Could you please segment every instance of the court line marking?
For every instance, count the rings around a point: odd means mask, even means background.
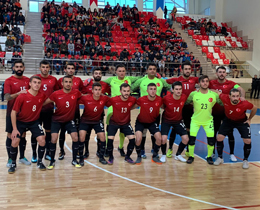
[[[237,209],[240,208],[238,209],[249,208],[260,207],[260,205],[253,205],[249,206],[241,206],[233,207]],[[204,209],[207,210],[224,210],[224,208],[215,208],[213,209]]]
[[[230,207],[225,206],[213,203],[201,200],[186,196],[175,193],[151,186],[134,180],[128,178],[112,172],[98,166],[86,160],[83,161],[90,165],[96,168],[112,175],[128,181],[145,187],[149,188],[165,193],[179,197],[194,201],[210,205],[220,207],[225,209],[236,210],[238,210],[237,209]],[[65,146],[72,154],[72,151],[65,142]]]

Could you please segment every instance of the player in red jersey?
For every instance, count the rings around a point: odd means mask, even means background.
[[[85,87],[83,93],[92,94],[92,87],[94,83],[100,83],[102,88],[102,94],[106,94],[110,95],[111,93],[110,86],[106,83],[102,81],[101,82],[102,76],[102,72],[100,68],[95,68],[93,71],[93,79],[90,78],[84,81],[84,85]],[[92,133],[88,133],[86,134],[85,145],[85,151],[84,158],[87,158],[89,155],[89,150],[88,150],[90,135]],[[100,143],[101,143],[99,138],[97,136],[97,154],[98,156],[99,147]],[[102,122],[104,117],[104,112],[102,116]]]
[[[25,69],[24,64],[21,60],[18,60],[14,62],[13,71],[14,69],[14,75],[6,79],[4,83],[4,93],[5,99],[9,102],[7,103],[6,122],[6,131],[7,133],[6,146],[8,157],[7,167],[10,168],[12,162],[10,154],[11,140],[11,134],[13,130],[12,124],[11,121],[11,112],[16,99],[19,95],[23,93],[27,93],[27,91],[29,88],[29,80],[31,80],[27,77],[23,76],[24,70]],[[23,133],[19,144],[19,148],[20,156],[19,162],[28,165],[32,164],[24,157],[24,155],[26,144],[25,133]]]
[[[53,92],[43,105],[50,103],[55,103],[56,109],[52,117],[51,132],[51,141],[50,148],[51,160],[49,165],[47,168],[51,170],[54,167],[55,161],[54,159],[56,150],[56,144],[58,139],[58,135],[61,128],[62,128],[70,134],[73,142],[72,145],[72,156],[73,158],[72,163],[76,168],[80,168],[82,166],[77,162],[76,157],[78,152],[79,146],[77,129],[74,121],[73,120],[75,116],[75,111],[78,106],[78,100],[81,96],[80,91],[76,89],[72,90],[72,78],[69,76],[64,76],[62,81],[63,89]]]
[[[41,77],[41,87],[39,91],[43,93],[47,96],[47,98],[55,91],[59,89],[58,82],[57,84],[57,79],[49,74],[50,69],[50,65],[48,61],[44,60],[43,59],[40,63],[40,68],[41,74],[39,74],[35,75]],[[51,121],[53,113],[54,105],[51,103],[42,108],[39,120],[45,130],[46,140],[46,146],[45,144],[46,149],[45,158],[46,160],[50,160],[49,148],[51,140]],[[33,154],[31,162],[36,164],[37,160],[37,153],[36,155],[37,142],[35,137],[31,137],[31,142]]]
[[[225,113],[225,118],[222,123],[219,130],[217,138],[217,147],[218,157],[214,164],[215,165],[219,165],[224,162],[222,157],[223,151],[224,146],[223,141],[226,135],[235,128],[238,130],[244,142],[244,150],[243,169],[248,169],[249,167],[248,158],[250,154],[251,148],[251,135],[250,128],[251,120],[257,112],[257,107],[251,103],[245,100],[242,101],[240,97],[241,95],[240,91],[234,88],[230,91],[229,95],[223,94],[219,92],[220,98],[224,105]],[[252,110],[248,119],[246,113],[247,110]]]
[[[187,132],[186,127],[182,119],[183,113],[183,109],[187,96],[183,94],[182,93],[182,83],[178,81],[172,84],[172,94],[167,95],[163,99],[163,105],[164,111],[162,117],[161,131],[162,135],[162,144],[166,144],[167,143],[167,139],[170,128],[173,127],[172,132],[174,132],[180,135],[182,139],[181,143],[180,143],[176,154],[175,159],[180,161],[182,162],[186,162],[186,158],[185,160],[181,155],[181,154],[186,146],[187,146],[189,139]],[[164,156],[164,159],[166,159],[166,156]]]
[[[106,141],[103,121],[104,111],[104,107],[109,99],[109,97],[102,95],[102,87],[100,83],[94,83],[92,86],[92,93],[94,94],[86,95],[82,96],[80,100],[79,99],[79,104],[83,104],[84,106],[84,111],[81,117],[81,119],[79,127],[79,133],[80,139],[79,146],[80,164],[84,166],[84,159],[83,155],[84,143],[86,140],[86,135],[91,133],[92,129],[94,129],[97,135],[98,142],[98,146],[97,155],[99,157],[99,161],[103,164],[107,164],[107,162],[104,158],[104,154],[106,145]]]
[[[222,92],[224,94],[229,94],[230,90],[234,88],[238,89],[241,93],[241,100],[245,100],[245,93],[244,89],[234,82],[226,79],[227,74],[226,72],[226,68],[223,66],[219,66],[216,71],[217,79],[213,80],[210,81],[209,88],[212,89]],[[216,103],[213,108],[212,112],[214,123],[215,140],[216,142],[216,137],[222,121],[225,118],[224,107]],[[235,143],[234,139],[233,130],[227,135],[228,137],[229,144],[230,150],[230,157],[231,161],[236,162],[237,160],[234,154],[234,149]]]
[[[162,163],[159,159],[158,154],[158,152],[160,148],[162,139],[161,137],[161,133],[159,129],[159,125],[157,124],[158,120],[158,117],[160,117],[160,108],[162,105],[162,99],[161,97],[156,95],[157,91],[157,87],[155,83],[151,83],[147,85],[147,91],[148,95],[146,96],[141,97],[137,100],[136,104],[133,108],[141,107],[140,108],[140,112],[138,116],[137,117],[135,127],[136,141],[136,145],[137,157],[136,164],[140,165],[142,160],[141,153],[141,145],[143,133],[144,129],[148,129],[155,139],[154,149],[152,158],[152,162],[159,164],[163,164]]]
[[[24,94],[20,94],[17,98],[11,112],[11,118],[13,129],[11,136],[12,140],[12,144],[10,149],[10,153],[12,160],[11,166],[8,171],[11,174],[15,172],[16,168],[17,148],[19,144],[21,138],[21,134],[27,131],[25,130],[30,130],[32,134],[37,140],[39,144],[38,151],[38,158],[37,167],[41,170],[46,170],[46,168],[42,162],[42,159],[44,155],[45,149],[45,139],[44,132],[39,122],[39,118],[42,106],[47,97],[44,93],[39,92],[41,85],[41,78],[37,76],[32,76],[29,83],[30,89]]]
[[[120,85],[120,91],[121,95],[110,98],[110,99],[107,104],[108,107],[111,106],[113,107],[113,113],[110,119],[109,124],[107,130],[108,136],[107,149],[109,156],[108,164],[113,164],[114,157],[113,156],[113,143],[115,135],[116,134],[118,129],[120,129],[120,132],[124,134],[129,140],[129,142],[127,148],[127,153],[125,157],[125,161],[131,164],[132,164],[136,163],[131,159],[130,155],[132,154],[135,144],[135,138],[133,129],[130,123],[130,117],[131,113],[130,112],[132,108],[136,102],[136,98],[130,96],[130,85],[126,83],[124,83]]]
[[[78,90],[82,92],[84,90],[84,86],[82,81],[80,77],[73,76],[75,75],[75,67],[74,63],[67,63],[65,67],[64,71],[66,75],[71,77],[73,81],[72,84],[72,90]],[[66,129],[62,128],[60,133],[59,140],[60,151],[59,156],[59,160],[63,160],[65,155],[64,147],[65,139],[65,130]],[[80,120],[80,112],[79,107],[78,105],[75,112],[75,116],[74,121],[76,125],[77,129],[78,129],[79,124]],[[58,83],[61,90],[63,88],[62,83],[63,78],[59,78]]]

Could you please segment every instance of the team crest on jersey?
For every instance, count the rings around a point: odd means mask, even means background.
[[[157,106],[159,106],[159,103],[157,102],[154,104]]]
[[[227,88],[227,85],[223,85],[223,88]]]
[[[73,96],[72,94],[71,99],[75,99],[76,98],[74,94]]]
[[[49,80],[49,83],[52,84],[54,82],[51,80]]]
[[[211,102],[213,101],[213,98],[209,98],[208,101]]]
[[[123,82],[128,84],[128,81],[126,80]]]
[[[180,105],[183,105],[184,103],[185,102],[181,102]]]
[[[236,111],[239,112],[242,110],[239,108],[237,108]]]
[[[79,83],[78,82],[74,82],[74,85],[78,85]]]
[[[128,106],[131,107],[132,105],[131,101],[129,104],[128,102]]]
[[[189,83],[192,83],[194,81],[190,80],[189,79]]]
[[[42,101],[42,99],[41,99],[38,100],[40,104]]]
[[[100,105],[101,105],[105,102],[102,101],[100,101]]]
[[[159,87],[160,87],[160,83],[155,84]]]
[[[25,84],[28,84],[27,80],[26,82],[25,80]]]

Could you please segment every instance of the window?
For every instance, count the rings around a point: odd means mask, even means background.
[[[116,5],[118,2],[120,6],[123,6],[125,3],[125,6],[129,5],[131,9],[135,3],[136,5],[136,0],[98,0],[98,7],[100,8],[104,8],[108,1],[111,7],[112,5],[112,7],[116,6]]]

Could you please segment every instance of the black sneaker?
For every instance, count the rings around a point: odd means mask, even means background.
[[[53,169],[55,165],[55,161],[52,162],[52,160],[47,167],[48,170],[52,170]]]
[[[71,163],[74,167],[79,168],[83,167],[77,162],[79,161],[72,161]]]
[[[137,160],[135,162],[136,165],[141,165],[142,159],[142,157],[137,157]]]
[[[208,164],[213,165],[214,163],[212,157],[207,157],[207,160]]]
[[[118,150],[121,156],[121,157],[125,157],[126,155],[124,151],[124,148],[120,149],[118,146]]]
[[[85,153],[83,156],[84,159],[87,159],[89,157],[89,153]]]
[[[82,160],[80,160],[79,163],[83,168],[84,164],[84,159]]]
[[[42,171],[45,171],[46,169],[45,165],[41,162],[39,163],[37,163],[37,167]]]
[[[192,164],[194,160],[194,159],[195,158],[190,156],[187,161],[187,164]]]
[[[109,155],[106,148],[104,155],[104,157],[109,157]]]
[[[65,151],[60,151],[59,156],[58,160],[59,158],[59,160],[63,160],[65,155]]]
[[[16,168],[16,164],[11,164],[11,166],[8,171],[9,174],[11,174],[15,173]]]
[[[100,157],[99,160],[99,162],[103,164],[104,165],[108,164],[108,162],[103,158],[105,157]]]
[[[131,157],[125,157],[125,162],[127,162],[131,164],[135,164],[135,161],[132,160]]]

